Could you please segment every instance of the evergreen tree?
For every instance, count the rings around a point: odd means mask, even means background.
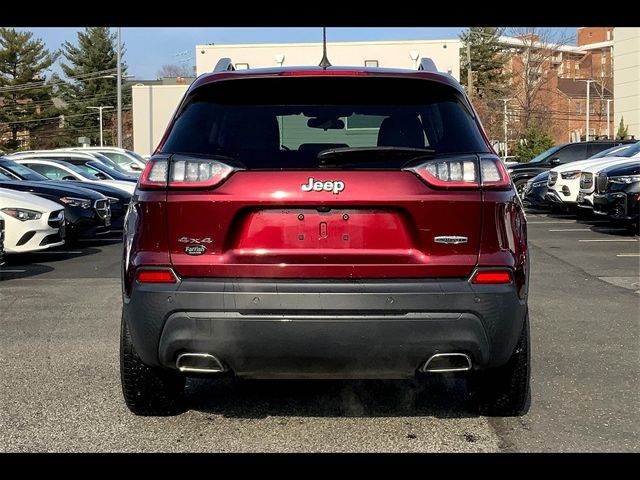
[[[40,127],[48,121],[43,119],[56,116],[58,111],[52,100],[52,86],[46,83],[45,72],[56,60],[60,53],[50,53],[40,39],[34,39],[32,32],[19,32],[14,29],[0,28],[0,128],[3,127],[4,134],[0,133],[0,144],[8,151],[22,147],[19,136],[24,132],[29,144],[25,142],[24,146],[33,145],[31,132]]]
[[[503,30],[496,27],[471,27],[460,35],[463,47],[460,53],[461,63],[461,83],[467,87],[467,72],[471,67],[473,87],[472,97],[494,97],[503,95],[506,90],[508,79],[503,70],[508,59],[508,56],[499,42],[499,38]],[[470,63],[467,46],[470,47],[471,54]]]
[[[117,68],[116,35],[111,33],[107,27],[89,27],[77,34],[77,46],[67,41],[63,44],[62,49],[66,63],[62,63],[61,67],[68,80],[61,89],[62,97],[66,104],[65,129],[69,137],[68,142],[74,144],[77,137],[84,136],[90,137],[95,145],[99,142],[100,129],[98,112],[86,107],[111,106],[115,108],[103,111],[103,129],[105,145],[114,145],[117,141],[111,133],[116,116],[117,96]],[[123,104],[130,101],[130,95],[123,87],[122,98]],[[126,66],[123,61],[122,76],[126,74]]]
[[[553,146],[554,144],[553,138],[543,129],[535,127],[532,127],[527,129],[521,143],[517,144],[512,152],[518,157],[518,162],[527,162],[539,154]]]
[[[623,117],[621,117],[621,119],[618,130],[616,136],[617,139],[625,139],[628,135],[628,126],[629,125],[625,126]]]

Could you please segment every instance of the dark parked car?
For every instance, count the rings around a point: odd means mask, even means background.
[[[509,165],[507,169],[519,195],[523,197],[527,181],[532,178],[541,173],[559,165],[575,161],[588,159],[606,149],[608,149],[620,144],[629,143],[634,143],[636,140],[600,140],[594,141],[559,144],[550,148],[532,159],[528,162],[515,165]]]
[[[120,189],[101,184],[97,182],[79,182],[67,180],[63,181],[59,181],[51,180],[25,166],[11,160],[4,158],[0,158],[0,171],[13,178],[31,182],[47,182],[42,184],[48,187],[55,187],[65,189],[79,189],[91,191],[105,196],[109,202],[109,209],[111,214],[110,227],[111,230],[121,230],[123,227],[125,214],[131,201],[131,195]]]
[[[622,222],[635,227],[635,232],[640,233],[639,213],[640,183],[640,161],[627,164],[612,166],[602,170],[596,178],[593,210],[596,215],[605,215],[613,220]]]
[[[103,195],[90,190],[72,187],[52,185],[53,182],[34,182],[19,180],[9,174],[2,166],[2,161],[0,161],[0,188],[30,193],[64,205],[65,209],[66,235],[67,240],[71,241],[84,238],[92,238],[96,235],[102,235],[110,232],[111,213],[108,199]]]
[[[411,378],[457,371],[465,372],[478,407],[487,414],[522,415],[529,407],[528,251],[524,210],[500,158],[495,155],[460,84],[446,72],[329,67],[229,71],[201,75],[189,88],[169,126],[165,138],[143,171],[125,227],[121,345],[121,376],[126,405],[138,415],[179,413],[186,376],[229,373],[246,378]]]
[[[523,202],[524,206],[540,209],[547,209],[551,207],[545,197],[548,189],[547,181],[548,183],[549,172],[546,171],[539,174],[528,181],[525,188]]]

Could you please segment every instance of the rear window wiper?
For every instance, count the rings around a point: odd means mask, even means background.
[[[432,158],[436,152],[432,149],[426,148],[394,147],[343,147],[325,150],[321,152],[317,155],[320,167],[337,166],[342,166],[353,164],[383,162],[387,162],[391,160],[399,160],[412,161],[424,158]]]

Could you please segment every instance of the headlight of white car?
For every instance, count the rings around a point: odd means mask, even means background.
[[[80,207],[84,209],[88,209],[91,208],[91,201],[88,199],[72,197],[63,197],[59,200],[67,205],[76,207]]]
[[[575,179],[579,177],[581,173],[581,171],[580,170],[576,170],[574,171],[570,171],[561,173],[562,180],[563,179]]]
[[[41,218],[42,213],[37,211],[27,209],[15,208],[4,208],[0,210],[6,214],[21,221],[36,220]]]

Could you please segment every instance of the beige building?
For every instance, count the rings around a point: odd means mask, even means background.
[[[624,122],[628,127],[628,134],[640,139],[640,28],[616,27],[614,31],[614,44],[613,59],[614,81],[615,131],[616,132],[621,119],[624,118]]]
[[[333,66],[368,66],[375,67],[417,69],[421,58],[428,57],[432,59],[440,71],[448,72],[458,80],[460,67],[459,54],[461,42],[457,40],[422,40],[418,41],[342,42],[327,42],[327,55]],[[225,57],[231,58],[238,69],[286,66],[318,66],[322,57],[322,43],[291,43],[287,44],[196,45],[196,69],[198,75],[211,71],[219,59]]]
[[[363,42],[327,43],[328,58],[334,66],[367,66],[376,67],[417,69],[421,58],[428,57],[432,59],[440,71],[448,72],[458,80],[460,64],[459,58],[460,40],[448,40]],[[247,44],[225,45],[199,45],[195,46],[197,75],[212,71],[220,58],[230,57],[238,69],[285,66],[311,66],[318,65],[322,57],[322,43],[301,43],[299,44]],[[189,85],[147,84],[152,82],[132,86],[134,150],[143,155],[151,154],[159,143],[174,111]]]

